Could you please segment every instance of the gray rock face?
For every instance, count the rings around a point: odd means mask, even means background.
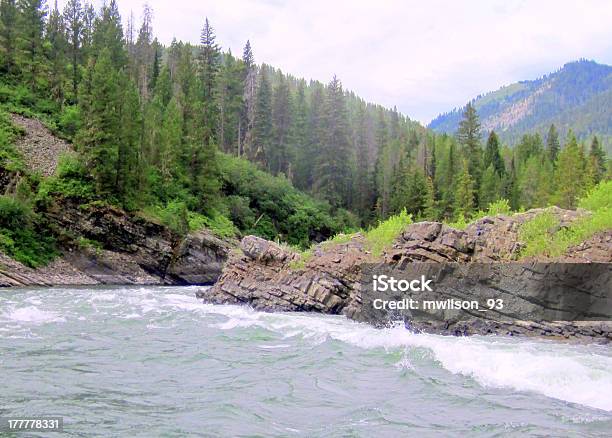
[[[473,290],[480,290],[484,297],[490,289],[504,287],[509,295],[517,298],[516,303],[539,302],[541,307],[551,304],[542,297],[550,287],[549,281],[557,274],[551,271],[543,274],[525,275],[525,266],[510,263],[522,247],[517,235],[521,224],[537,215],[542,210],[532,210],[523,214],[483,218],[461,231],[436,222],[425,222],[409,225],[382,257],[374,257],[369,253],[364,237],[359,234],[344,244],[322,244],[313,249],[314,256],[305,261],[300,261],[300,254],[253,236],[246,236],[241,243],[241,250],[232,252],[221,277],[213,287],[197,294],[207,302],[248,304],[259,310],[310,311],[334,314],[343,314],[350,318],[381,325],[387,321],[364,313],[363,267],[373,263],[403,269],[411,269],[414,276],[429,274],[431,269],[448,269],[455,265],[454,272],[445,277],[447,292],[468,297]],[[612,325],[608,322],[597,323],[555,322],[549,321],[527,322],[511,318],[502,321],[476,315],[472,318],[443,318],[437,321],[409,321],[413,329],[431,332],[456,334],[493,333],[524,335],[596,338],[600,340],[612,340]],[[586,242],[568,250],[559,262],[588,262],[612,263],[612,230],[594,236]],[[548,210],[557,217],[563,227],[585,213],[554,208]],[[599,293],[596,288],[591,290],[591,295]],[[535,262],[527,260],[527,266]]]

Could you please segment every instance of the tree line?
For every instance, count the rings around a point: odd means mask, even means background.
[[[153,11],[145,5],[139,24],[130,16],[125,29],[115,0],[96,11],[91,3],[69,0],[62,12],[56,4],[49,9],[44,0],[0,0],[0,69],[4,80],[24,86],[39,96],[50,96],[50,110],[59,112],[59,130],[72,139],[99,195],[130,210],[146,205],[183,201],[190,210],[205,214],[227,208],[220,168],[229,155],[245,158],[271,174],[285,177],[296,187],[328,202],[335,209],[349,209],[357,215],[363,226],[405,209],[419,217],[431,219],[465,218],[494,201],[506,198],[514,210],[556,203],[564,207],[574,207],[576,198],[611,172],[596,137],[587,151],[570,133],[562,148],[554,126],[544,142],[538,135],[526,135],[514,150],[502,145],[493,131],[483,148],[480,127],[474,107],[467,105],[457,136],[436,135],[396,111],[369,103],[344,88],[335,75],[328,84],[296,78],[266,64],[256,65],[253,47],[248,40],[240,57],[221,50],[211,23],[205,18],[198,46],[175,40],[165,47],[154,36],[152,26]]]

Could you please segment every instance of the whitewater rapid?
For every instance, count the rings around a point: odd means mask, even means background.
[[[65,360],[78,362],[78,368],[101,374],[116,373],[116,364],[107,363],[111,356],[123,362],[121,376],[131,367],[140,367],[143,360],[166,364],[171,356],[177,363],[188,362],[188,372],[206,373],[210,357],[222,361],[224,348],[231,352],[232,360],[223,365],[212,364],[210,373],[244,377],[241,362],[250,375],[252,362],[275,360],[297,360],[295,373],[312,373],[318,381],[330,370],[316,360],[330,354],[335,364],[338,358],[352,362],[352,372],[395,379],[393,372],[406,373],[423,385],[426,394],[430,391],[434,399],[443,396],[445,386],[451,386],[453,394],[460,394],[463,386],[487,399],[500,397],[512,400],[519,393],[523,404],[532,397],[537,405],[549,397],[552,412],[560,406],[555,400],[567,404],[569,423],[600,422],[610,425],[612,408],[612,352],[611,347],[503,337],[452,337],[411,333],[401,326],[379,329],[338,316],[307,314],[258,312],[244,306],[203,304],[193,297],[197,288],[60,288],[40,290],[24,289],[0,294],[0,337],[3,349],[0,364],[4,375],[23,371],[29,367],[23,356],[44,344],[56,367],[62,367],[61,351],[70,350],[70,356]],[[300,387],[302,377],[286,370],[288,386]],[[71,371],[62,370],[56,377],[64,376],[69,386]],[[259,385],[255,372],[244,385]],[[334,396],[351,398],[351,394],[337,395],[344,389],[333,387]],[[122,342],[132,350],[142,347],[143,353],[124,350]],[[33,378],[47,379],[48,375],[37,376],[33,370]],[[216,387],[216,381],[210,380],[205,385]],[[158,357],[152,351],[169,352]],[[19,409],[19,403],[13,403],[11,409]]]

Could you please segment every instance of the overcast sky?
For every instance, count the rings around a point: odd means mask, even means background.
[[[612,1],[608,0],[444,0],[390,1],[382,0],[358,1],[312,0],[147,0],[154,11],[154,32],[163,43],[169,43],[173,38],[196,43],[206,16],[216,30],[218,44],[240,55],[245,42],[250,39],[257,63],[265,62],[297,76],[327,82],[336,73],[346,87],[369,101],[397,108],[411,118],[427,123],[438,114],[462,105],[476,95],[522,79],[531,79],[560,68],[565,62],[582,58],[594,59],[598,62],[612,64]],[[138,22],[144,0],[118,0],[124,21],[132,10]],[[102,0],[94,0],[94,4],[101,5]],[[60,8],[66,0],[59,0]]]

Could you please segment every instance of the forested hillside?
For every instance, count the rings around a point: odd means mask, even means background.
[[[517,144],[525,133],[538,133],[544,137],[551,124],[555,124],[560,134],[565,137],[571,128],[579,140],[590,141],[595,134],[608,153],[612,152],[612,67],[585,60],[565,64],[560,70],[535,80],[523,81],[505,86],[496,91],[476,97],[472,102],[481,117],[484,132],[495,130],[502,141],[511,145]],[[450,112],[439,116],[430,123],[429,127],[439,133],[454,133],[458,127],[462,116],[463,109],[456,109]]]
[[[8,206],[0,227],[4,236],[15,240],[13,209],[29,217],[33,230],[43,226],[35,218],[53,198],[70,197],[87,203],[110,203],[131,212],[157,218],[181,233],[205,225],[224,235],[251,233],[301,246],[351,228],[372,223],[405,210],[416,218],[466,220],[491,206],[519,209],[556,203],[563,207],[575,207],[576,199],[611,172],[597,138],[587,145],[579,144],[573,134],[559,135],[553,127],[544,141],[537,133],[526,135],[514,150],[504,147],[493,132],[484,145],[478,114],[468,105],[456,136],[434,134],[396,111],[368,103],[343,88],[339,78],[333,77],[328,84],[299,79],[266,65],[257,65],[254,48],[248,40],[240,57],[221,50],[211,23],[204,16],[200,45],[174,41],[167,47],[158,42],[151,27],[152,11],[145,5],[139,24],[130,19],[124,28],[115,0],[96,11],[90,3],[70,0],[63,11],[40,0],[0,0],[0,102],[2,106],[2,168],[5,175],[27,176],[20,184],[3,186],[2,203]],[[27,173],[26,164],[12,146],[21,132],[9,121],[8,112],[39,118],[57,134],[71,141],[76,152],[61,158],[56,175],[47,178]],[[5,238],[0,243],[5,250],[11,246]]]

